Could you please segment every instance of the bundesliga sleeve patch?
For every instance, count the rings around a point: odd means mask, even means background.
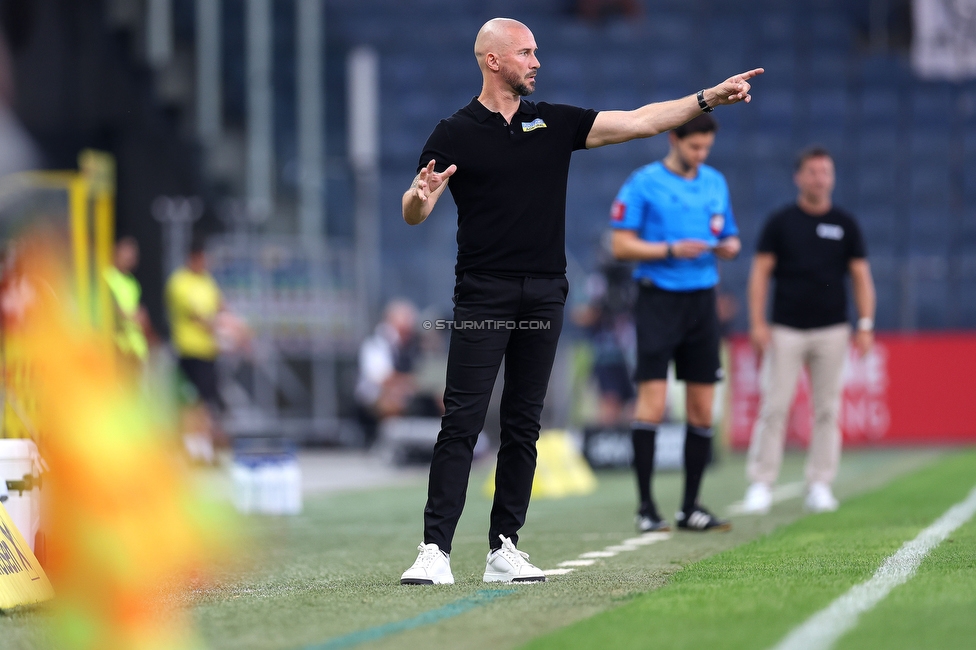
[[[523,132],[530,132],[540,128],[547,128],[546,124],[542,118],[538,118],[530,122],[522,122],[522,126]]]
[[[626,205],[619,200],[615,200],[612,205],[610,213],[611,220],[615,222],[620,222],[624,220],[626,209]]]

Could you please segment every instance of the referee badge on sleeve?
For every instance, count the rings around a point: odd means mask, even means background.
[[[611,220],[615,222],[620,222],[624,220],[626,209],[626,205],[617,199],[613,201],[610,213]]]
[[[724,228],[725,222],[725,218],[723,214],[717,213],[711,216],[709,223],[709,227],[712,235],[718,237]]]

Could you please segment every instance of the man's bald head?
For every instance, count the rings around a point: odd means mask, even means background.
[[[539,65],[535,56],[536,46],[534,37],[528,27],[517,20],[505,18],[496,18],[486,22],[478,32],[474,49],[479,66],[487,82],[490,75],[499,73],[506,83],[520,95],[530,94],[534,89],[534,77]]]
[[[531,32],[526,25],[514,19],[502,18],[494,18],[485,23],[480,29],[476,38],[474,50],[480,66],[484,66],[484,58],[489,52],[500,53],[507,47],[513,47],[517,37]]]

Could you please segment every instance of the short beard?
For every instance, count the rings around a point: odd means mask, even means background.
[[[513,73],[505,73],[504,80],[507,82],[517,95],[522,96],[527,96],[533,93],[534,89],[529,88],[523,79],[519,77],[516,73],[512,72]]]

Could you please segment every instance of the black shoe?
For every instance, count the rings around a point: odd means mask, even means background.
[[[636,523],[637,529],[640,533],[657,532],[669,532],[671,528],[667,521],[654,516],[644,515],[639,514],[636,518]]]
[[[714,516],[702,506],[696,506],[694,510],[686,516],[685,512],[680,512],[676,513],[676,522],[679,529],[695,531],[727,531],[731,530],[731,522],[718,519]]]

